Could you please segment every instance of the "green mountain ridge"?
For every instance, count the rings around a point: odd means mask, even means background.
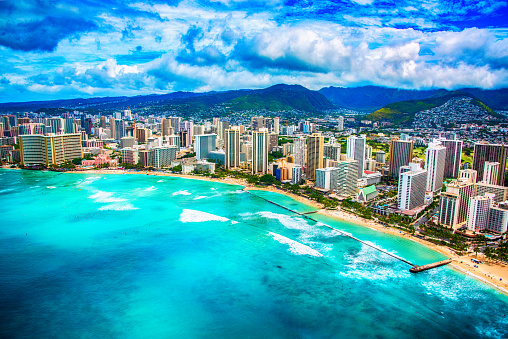
[[[405,126],[409,126],[413,121],[416,113],[438,107],[444,104],[453,97],[468,97],[472,98],[471,104],[484,109],[491,115],[498,118],[502,117],[491,108],[479,100],[473,95],[469,93],[460,91],[455,91],[442,96],[437,93],[433,96],[429,98],[420,100],[409,100],[391,103],[381,108],[366,116],[366,118],[375,122],[378,121],[388,121],[396,125]]]

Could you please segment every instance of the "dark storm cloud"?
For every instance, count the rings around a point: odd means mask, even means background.
[[[12,26],[5,24],[0,27],[0,45],[16,50],[27,51],[37,50],[40,51],[53,51],[62,39],[72,37],[79,33],[87,32],[97,29],[97,25],[93,22],[77,18],[63,18],[47,17],[39,21],[21,22]]]

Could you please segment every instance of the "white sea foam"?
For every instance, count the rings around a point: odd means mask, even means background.
[[[159,180],[156,182],[160,182],[158,183],[163,182],[164,182],[164,180]]]
[[[273,239],[277,241],[282,244],[285,244],[289,245],[289,249],[292,253],[300,255],[309,255],[317,257],[322,257],[323,255],[319,252],[315,250],[310,247],[290,239],[278,234],[272,232],[268,232],[269,235],[273,237]]]
[[[41,187],[37,185],[36,186],[32,186],[30,187],[31,189]]]
[[[57,187],[53,186],[47,186],[47,189],[54,189]]]
[[[116,198],[113,197],[114,193],[110,192],[99,191],[87,198],[92,199],[97,203],[110,203],[121,202],[126,201],[126,199]]]
[[[191,195],[191,193],[186,190],[182,190],[175,192],[172,194],[173,196],[182,195]]]
[[[180,222],[186,223],[193,222],[219,221],[223,222],[227,221],[231,220],[230,219],[212,214],[205,212],[194,210],[187,209],[183,209],[183,210],[180,216]]]
[[[136,210],[140,208],[138,208],[133,206],[132,204],[128,203],[126,204],[112,204],[103,206],[99,208],[99,211],[123,211]]]
[[[197,197],[196,197],[192,200],[197,200],[209,198],[206,196],[199,196]]]
[[[157,189],[155,186],[151,186],[151,187],[145,189],[144,191],[153,191]]]
[[[339,275],[350,278],[356,279],[379,280],[385,280],[395,278],[405,278],[409,277],[411,273],[407,270],[399,270],[391,266],[387,267],[381,266],[379,261],[396,260],[366,245],[363,245],[360,251],[354,255],[347,254],[343,257],[350,262],[344,266],[347,270],[340,272]]]

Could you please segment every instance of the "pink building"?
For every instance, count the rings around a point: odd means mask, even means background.
[[[109,164],[110,167],[114,167],[118,166],[118,159],[113,159],[109,156],[105,150],[100,150],[98,155],[92,160],[82,160],[82,161],[81,165],[86,167],[87,166],[98,166],[100,165]]]

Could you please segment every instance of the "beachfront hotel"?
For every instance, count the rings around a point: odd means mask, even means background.
[[[352,158],[358,161],[358,168],[357,179],[362,178],[364,172],[365,166],[366,144],[366,138],[365,134],[360,136],[352,136],[348,137],[347,142],[347,150],[346,154],[347,158]]]
[[[226,169],[235,169],[240,167],[240,131],[237,129],[227,129],[224,131],[225,145],[225,165]]]
[[[253,143],[252,150],[252,174],[266,174],[268,170],[268,130],[261,128],[260,131],[252,133],[252,139]]]
[[[446,148],[439,143],[430,143],[426,151],[426,157],[425,168],[427,172],[427,185],[426,190],[432,192],[437,192],[441,190],[443,185],[444,175],[446,156]]]
[[[82,158],[83,156],[81,137],[80,133],[74,134],[66,134],[43,136],[45,135],[24,135],[19,137],[19,144],[21,152],[21,165],[25,166],[38,165],[43,165],[47,166],[52,165],[58,165],[76,158]]]
[[[317,133],[315,133],[307,137],[307,166],[306,171],[307,179],[312,180],[316,180],[316,170],[323,167],[324,137]]]

